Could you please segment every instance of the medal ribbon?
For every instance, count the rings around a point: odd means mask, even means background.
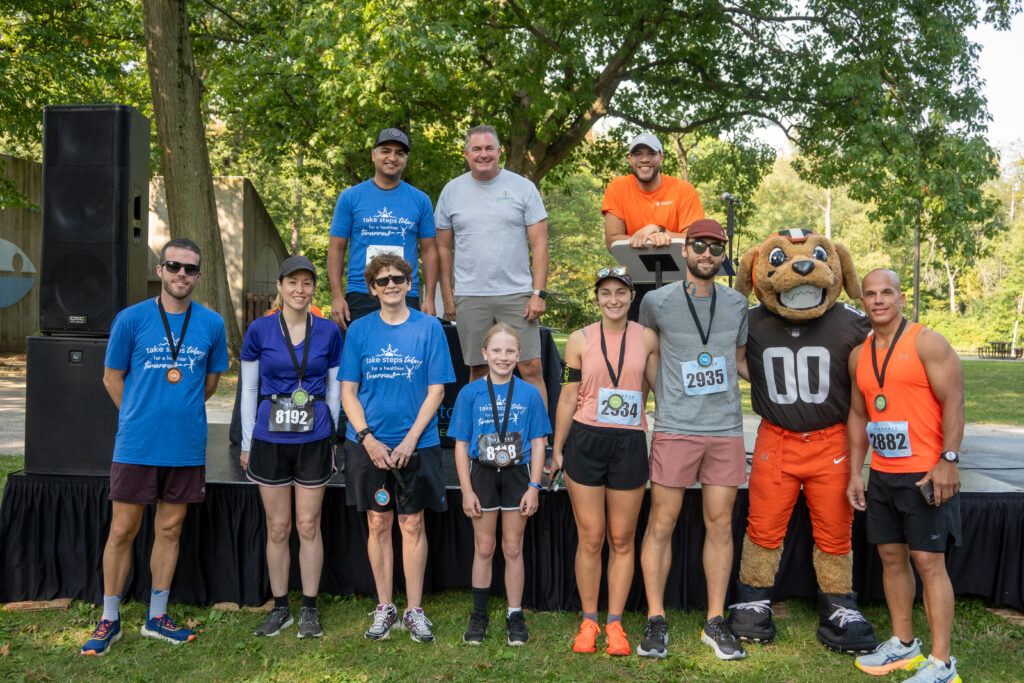
[[[303,356],[301,366],[300,366],[292,344],[290,335],[283,317],[283,313],[279,311],[278,316],[282,331],[284,335],[289,353],[297,378],[299,389],[307,367],[310,343],[312,314],[307,313],[305,328]]]
[[[871,355],[873,370],[880,389],[884,388],[884,379],[887,366],[897,342],[905,328],[907,320],[903,318],[890,344],[882,365],[880,373],[878,368],[874,334],[872,338],[871,351]]]
[[[163,306],[161,297],[157,297],[159,311],[166,335],[172,357],[172,364],[176,365],[176,360],[181,350],[190,318],[191,312],[191,301],[186,312],[178,344],[175,346],[167,315]]]
[[[492,380],[489,372],[487,378],[487,384],[491,403],[492,413],[492,417],[496,430],[500,429],[499,434],[500,440],[504,442],[507,430],[513,393],[514,376],[511,376],[508,385],[508,390],[506,396],[506,404],[504,412],[504,420],[500,424],[498,420],[498,410]]]
[[[625,353],[626,341],[628,326],[623,330],[618,363],[618,372],[613,371],[612,366],[608,358],[606,342],[603,329],[603,321],[600,325],[600,333],[601,349],[613,387],[617,388],[622,373]]]
[[[707,332],[705,333],[698,316],[687,287],[684,280],[683,287],[684,293],[688,307],[701,339],[702,343],[706,347],[710,338],[711,326],[714,317],[716,306],[717,289],[712,281],[710,313]]]

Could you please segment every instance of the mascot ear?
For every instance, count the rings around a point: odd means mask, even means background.
[[[852,300],[856,300],[860,298],[862,293],[860,280],[857,274],[850,251],[843,244],[833,243],[840,261],[844,287],[847,294]]]
[[[755,260],[759,247],[755,246],[747,250],[744,254],[737,270],[737,277],[735,282],[734,289],[748,297],[753,289],[753,268]]]

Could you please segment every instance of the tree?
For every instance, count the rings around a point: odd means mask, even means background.
[[[196,298],[206,302],[224,318],[229,346],[236,358],[241,346],[241,336],[230,297],[204,126],[200,110],[200,84],[192,56],[185,0],[145,0],[143,4],[147,62],[150,78],[158,138],[163,151],[163,166],[171,237],[188,237],[198,244],[203,254],[203,276],[196,286]]]

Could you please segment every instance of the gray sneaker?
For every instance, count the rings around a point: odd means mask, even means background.
[[[899,669],[911,671],[926,660],[920,650],[921,640],[914,638],[909,646],[903,646],[898,637],[894,636],[879,644],[873,653],[859,656],[855,660],[855,667],[869,674],[879,676],[884,675]]]
[[[310,637],[315,638],[320,638],[323,634],[323,630],[320,621],[320,616],[318,608],[302,606],[300,612],[300,617],[297,637],[301,639]]]
[[[956,658],[951,656],[949,666],[930,655],[927,659],[917,665],[915,676],[905,679],[905,683],[915,682],[920,683],[961,683],[961,679],[957,673],[956,668]]]
[[[432,624],[425,614],[422,608],[413,608],[405,611],[403,618],[403,626],[409,631],[411,639],[416,642],[434,642],[434,635],[430,628]]]
[[[267,615],[263,622],[254,631],[255,636],[273,637],[279,635],[281,631],[294,623],[288,607],[274,607]]]
[[[391,630],[397,625],[399,620],[396,607],[392,604],[385,605],[381,604],[369,615],[373,617],[373,623],[369,629],[364,633],[365,638],[372,640],[380,640],[389,639]]]

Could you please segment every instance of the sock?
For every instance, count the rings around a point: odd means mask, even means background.
[[[900,642],[903,647],[911,647],[913,644],[913,637],[909,642],[905,642],[901,640]]]
[[[522,611],[521,607],[513,607],[509,606],[507,610],[507,616],[511,616],[513,613]]]
[[[946,661],[939,659],[936,660],[942,662],[946,667],[948,670],[951,666],[951,659],[950,661]]]
[[[479,588],[473,587],[472,590],[473,608],[473,612],[477,614],[487,614],[487,603],[489,595],[489,588]]]
[[[274,596],[274,608],[282,608],[280,607],[289,608],[288,598],[287,594],[281,596]]]
[[[608,613],[606,624],[610,624],[616,622],[621,622],[622,618],[621,615],[615,615]]]
[[[596,623],[597,622],[599,617],[598,613],[584,613],[583,615],[584,619],[589,619],[595,622]]]
[[[317,600],[317,596],[310,596],[302,595],[302,602],[301,606],[307,608],[316,608]]]
[[[169,590],[151,590],[151,597],[148,618],[153,619],[166,614],[169,595]]]
[[[105,595],[103,597],[103,612],[101,618],[102,620],[119,621],[119,608],[122,595],[111,596]]]

